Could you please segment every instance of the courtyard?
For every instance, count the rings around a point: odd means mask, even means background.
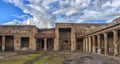
[[[0,64],[120,64],[120,60],[119,58],[115,58],[107,56],[104,56],[96,54],[82,52],[78,51],[80,52],[71,52],[67,51],[66,53],[66,51],[58,52],[49,51],[45,52],[46,51],[42,51],[40,52],[0,52]]]

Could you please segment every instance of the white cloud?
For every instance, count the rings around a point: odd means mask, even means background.
[[[13,14],[15,15],[10,15],[17,18],[22,18],[23,19],[31,17],[28,15],[23,15]]]
[[[41,5],[37,5],[39,4],[37,3],[42,4],[38,2],[41,2],[36,0],[32,0],[28,1],[32,4],[27,4],[27,5],[22,3],[24,2],[21,0],[6,0],[6,2],[12,3],[16,6],[22,9],[24,13],[27,13],[31,15],[32,17],[33,15],[33,18],[29,18],[21,23],[22,24],[36,25],[37,26],[40,28],[50,27],[54,27],[52,26],[53,20],[52,21],[51,16],[47,13],[47,9],[46,11]]]
[[[3,24],[4,25],[17,25],[21,23],[21,21],[15,20],[11,21],[8,22]]]
[[[80,15],[77,17],[80,17],[73,22],[77,23],[80,22],[84,23],[84,21],[91,20],[106,20],[108,22],[113,19],[119,16],[120,16],[120,0],[25,0],[29,2],[29,4],[25,4],[24,5],[23,0],[3,0],[6,2],[11,3],[18,7],[22,9],[24,13],[30,14],[32,17],[27,18],[27,19],[20,23],[21,24],[29,24],[38,26],[40,28],[53,27],[56,21],[57,22],[72,22],[68,20],[71,19],[68,17],[73,17],[74,20],[74,15],[76,14]],[[55,10],[51,12],[51,8],[49,8],[49,5],[55,2],[60,2],[58,3],[57,4],[61,5],[59,6],[60,8]],[[57,16],[55,15],[60,15],[61,14],[68,16],[65,18],[67,19],[63,19],[62,16]],[[24,16],[18,16],[19,18],[26,17],[26,16],[22,15]],[[54,9],[57,6],[53,6]],[[55,16],[55,20],[53,17]],[[14,25],[14,22],[13,23]]]
[[[68,16],[69,16],[77,12],[75,9],[71,9],[67,11],[66,14]]]

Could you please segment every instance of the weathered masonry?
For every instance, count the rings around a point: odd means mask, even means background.
[[[80,37],[86,34],[91,31],[91,30],[101,26],[107,25],[105,24],[82,24],[66,23],[57,23],[55,28],[44,29],[40,29],[35,26],[31,25],[1,25],[0,28],[0,50],[3,51],[37,51],[35,50],[39,51],[43,50],[45,51],[49,50],[60,51],[64,50],[67,51],[65,50],[71,51],[69,50],[74,51],[78,50],[82,51],[83,49],[83,37]]]
[[[91,52],[100,54],[111,55],[116,55],[116,56],[120,55],[120,18],[118,18],[113,21],[113,22],[107,24],[103,24],[87,23],[56,23],[56,24],[55,28],[48,28],[42,29],[35,27],[37,26],[31,25],[0,25],[0,50],[3,51],[43,51],[41,50],[45,51],[49,50],[58,51],[80,51]]]
[[[16,26],[18,25],[14,26],[8,25],[7,26],[3,25],[1,26],[0,27],[0,50],[5,51],[11,51],[26,50],[36,50],[36,42],[35,44],[36,40],[35,36],[36,32],[36,27],[34,26]]]

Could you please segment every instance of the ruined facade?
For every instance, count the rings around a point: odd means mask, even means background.
[[[79,51],[92,52],[100,54],[116,55],[120,55],[120,20],[119,18],[117,18],[111,23],[104,24],[84,23],[56,23],[56,24],[55,28],[40,29],[35,26],[31,25],[1,25],[0,28],[0,50],[3,51],[40,51],[44,50],[45,51],[49,50],[58,51]]]

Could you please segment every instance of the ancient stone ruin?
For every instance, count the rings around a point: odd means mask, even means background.
[[[116,18],[113,22],[104,24],[90,23],[56,23],[56,24],[55,28],[52,28],[40,29],[33,25],[0,25],[0,50],[3,51],[39,51],[43,50],[45,51],[49,50],[60,51],[80,51],[91,52],[95,53],[108,55],[119,56],[120,54],[120,18]]]

